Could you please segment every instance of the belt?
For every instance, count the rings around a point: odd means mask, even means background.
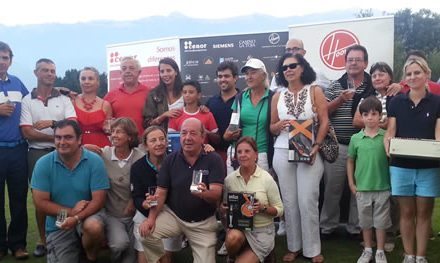
[[[0,141],[0,147],[7,148],[13,148],[17,146],[26,142],[25,140],[21,139],[22,140],[8,142],[4,142]]]
[[[51,152],[55,150],[55,147],[49,147],[47,148],[40,148],[42,149],[38,148],[29,148],[29,150],[33,150],[42,151]]]

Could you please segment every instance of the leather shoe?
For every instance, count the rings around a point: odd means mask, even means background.
[[[24,249],[22,248],[17,249],[14,253],[14,257],[19,260],[27,259],[29,257],[29,253]]]
[[[35,249],[33,253],[34,256],[37,257],[41,257],[45,256],[47,251],[45,245],[41,244],[37,244]]]

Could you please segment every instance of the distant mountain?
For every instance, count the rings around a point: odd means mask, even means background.
[[[58,76],[64,76],[65,71],[69,69],[79,69],[85,66],[94,66],[101,71],[106,71],[105,50],[106,45],[127,42],[176,36],[180,37],[210,35],[250,33],[280,30],[288,30],[288,25],[320,22],[354,18],[354,14],[359,10],[348,9],[339,11],[302,16],[296,16],[281,18],[258,14],[227,19],[218,19],[214,20],[190,18],[179,13],[174,13],[167,16],[156,16],[134,21],[121,22],[109,21],[102,21],[73,24],[48,24],[6,27],[0,25],[0,40],[9,43],[15,54],[10,72],[20,77],[30,90],[35,84],[35,78],[33,74],[34,64],[39,58],[46,57],[54,60],[57,65]]]

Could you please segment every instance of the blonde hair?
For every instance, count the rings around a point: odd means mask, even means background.
[[[432,72],[428,65],[427,61],[422,58],[416,57],[412,58],[411,58],[406,61],[403,68],[403,77],[404,79],[406,75],[406,71],[407,67],[413,64],[415,64],[419,65],[422,70],[428,75],[428,79],[432,78],[431,77],[431,72]]]

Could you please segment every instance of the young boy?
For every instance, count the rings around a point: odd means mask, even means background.
[[[349,186],[352,193],[356,195],[360,227],[362,228],[363,238],[365,245],[364,251],[357,261],[359,263],[367,263],[372,262],[373,254],[372,248],[373,236],[373,226],[376,230],[377,248],[375,259],[375,263],[387,263],[384,251],[384,245],[386,237],[386,229],[391,226],[390,211],[390,179],[388,165],[388,160],[385,151],[383,140],[385,131],[379,128],[382,110],[381,102],[375,97],[372,96],[367,98],[360,104],[359,108],[365,128],[352,136],[348,150],[347,167],[347,171]]]
[[[182,123],[187,119],[192,117],[200,120],[205,128],[206,134],[205,143],[211,142],[218,143],[220,139],[220,135],[217,133],[218,127],[214,117],[211,112],[202,111],[200,108],[201,91],[201,87],[198,81],[185,81],[182,86],[182,93],[184,104],[183,113],[179,117],[170,119],[168,125],[168,132],[176,132],[180,131]]]

